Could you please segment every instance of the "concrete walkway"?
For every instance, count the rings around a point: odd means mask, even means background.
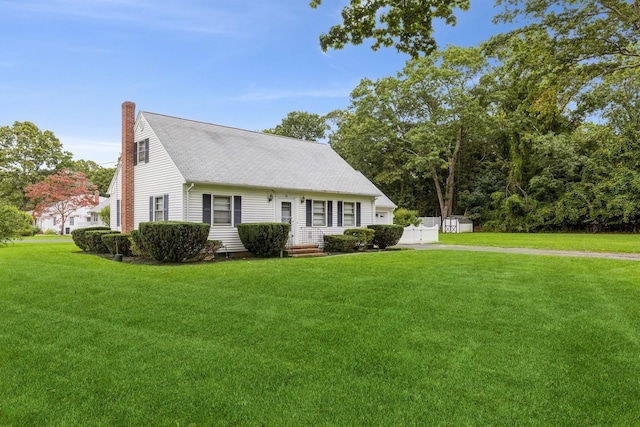
[[[640,261],[640,253],[620,253],[598,252],[575,251],[542,249],[516,248],[480,246],[456,245],[450,245],[435,243],[430,244],[403,244],[397,245],[397,247],[408,248],[419,250],[442,250],[488,252],[509,253],[535,255],[565,256],[570,257],[597,258],[614,259],[636,261]]]

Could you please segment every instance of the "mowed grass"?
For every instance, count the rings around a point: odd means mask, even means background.
[[[78,252],[73,244],[30,244],[15,244],[0,250],[0,425],[148,425],[161,426],[216,425],[317,426],[376,425],[638,425],[640,417],[640,262],[446,251],[400,251],[306,259],[275,259],[172,266],[155,266],[118,263]]]
[[[495,247],[513,247],[542,249],[603,252],[634,253],[640,253],[640,234],[606,234],[552,233],[496,233],[483,232],[479,233],[440,233],[438,242],[444,244],[490,246]]]

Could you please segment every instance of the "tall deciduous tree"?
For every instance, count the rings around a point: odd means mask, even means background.
[[[287,114],[280,124],[273,128],[264,130],[263,132],[305,140],[313,141],[317,141],[325,138],[327,132],[330,128],[325,117],[314,113],[310,113],[299,111],[294,111]]]
[[[371,49],[376,50],[382,47],[395,46],[398,51],[406,53],[415,58],[423,54],[429,54],[435,51],[437,47],[433,34],[433,19],[441,19],[450,25],[455,25],[456,18],[454,13],[456,9],[469,10],[469,0],[352,0],[341,10],[342,24],[332,26],[327,33],[320,36],[320,45],[324,52],[331,48],[340,49],[349,44],[359,45],[367,38],[375,39]],[[323,0],[311,0],[310,7],[317,8]]]
[[[42,131],[34,124],[30,122],[16,122],[11,126],[0,126],[0,197],[25,210],[27,209],[28,200],[25,196],[25,190],[28,185],[42,181],[47,175],[63,169],[70,165],[72,154],[63,150],[60,142],[51,131]]]
[[[90,206],[95,206],[95,199],[93,193],[96,188],[86,177],[83,172],[71,172],[67,170],[50,176],[43,181],[28,186],[26,196],[35,203],[34,216],[39,218],[46,212],[60,217],[61,227],[61,235],[64,231],[64,224],[71,213],[81,207]]]
[[[461,151],[473,144],[482,144],[489,128],[490,117],[485,106],[481,105],[483,97],[479,88],[480,77],[487,64],[478,49],[452,47],[431,57],[420,58],[410,61],[402,72],[395,77],[387,77],[374,82],[366,79],[352,92],[352,104],[348,112],[342,113],[338,125],[339,129],[331,138],[332,146],[355,167],[371,178],[376,184],[403,185],[407,183],[407,176],[427,178],[432,181],[441,214],[446,217],[453,213],[456,175]],[[402,200],[403,205],[413,207]]]

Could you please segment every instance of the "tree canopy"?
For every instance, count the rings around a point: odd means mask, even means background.
[[[400,73],[373,81],[365,78],[353,91],[349,108],[329,114],[335,125],[329,136],[331,145],[403,208],[416,209],[423,215],[466,214],[487,229],[514,231],[562,230],[617,231],[640,231],[640,83],[637,73],[640,63],[640,3],[636,0],[496,0],[504,8],[497,21],[525,23],[509,33],[496,35],[475,49],[451,47],[441,51],[404,44],[397,48],[414,56]],[[412,27],[410,20],[395,19],[391,27],[384,26],[392,12],[417,8],[428,15],[433,2],[376,2],[352,1],[343,10],[344,25],[323,36],[323,47],[339,48],[348,43],[360,44],[365,38],[380,36],[373,49],[388,45],[402,30],[406,35],[426,41],[424,27]],[[451,8],[469,6],[452,2],[444,3]]]
[[[435,51],[437,47],[433,34],[433,19],[442,19],[449,25],[456,25],[455,9],[466,10],[470,7],[468,0],[352,0],[341,11],[342,23],[331,27],[328,32],[320,36],[320,43],[322,50],[326,52],[329,48],[341,49],[348,44],[360,45],[367,38],[373,39],[372,49],[377,50],[381,47],[387,47],[394,46],[399,52],[403,52],[415,57]],[[309,6],[316,8],[321,5],[322,0],[312,0]]]
[[[318,114],[299,111],[292,111],[282,120],[281,124],[277,125],[273,128],[263,130],[263,132],[273,134],[295,138],[303,140],[316,141],[324,139],[328,130],[330,129],[325,117]]]
[[[28,199],[24,196],[26,187],[31,184],[37,183],[49,175],[62,170],[70,165],[72,154],[67,151],[63,151],[61,143],[52,131],[42,131],[34,124],[30,122],[16,122],[11,126],[0,126],[0,197],[24,210],[28,208]]]

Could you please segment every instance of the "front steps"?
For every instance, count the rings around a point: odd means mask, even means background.
[[[314,257],[323,256],[326,254],[319,247],[319,245],[315,244],[297,244],[287,248],[285,252],[287,256],[292,257]]]

